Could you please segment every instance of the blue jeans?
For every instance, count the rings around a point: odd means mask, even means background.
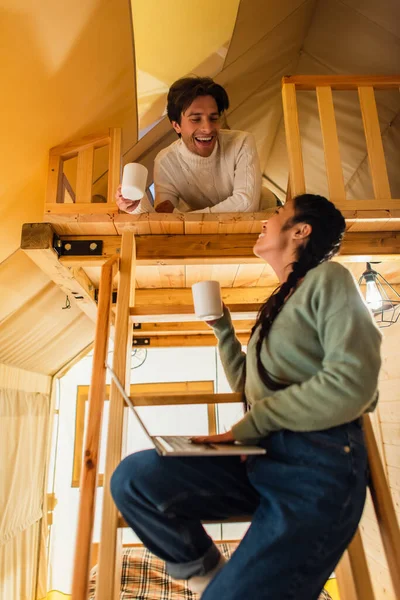
[[[265,456],[250,457],[243,463],[236,457],[161,457],[153,450],[135,453],[124,459],[113,475],[110,488],[115,502],[126,521],[150,551],[166,561],[169,574],[176,579],[186,579],[209,572],[219,560],[219,551],[201,524],[201,520],[226,518],[246,514],[252,515],[251,525],[233,556],[205,590],[201,600],[316,600],[320,592],[355,533],[364,507],[367,482],[367,459],[362,429],[359,421],[328,430],[308,433],[296,433],[285,430],[273,433],[261,442],[268,452]]]

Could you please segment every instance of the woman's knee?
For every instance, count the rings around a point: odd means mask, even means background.
[[[154,462],[153,451],[149,450],[135,453],[130,455],[123,459],[114,472],[111,478],[110,485],[111,493],[116,504],[120,506],[124,504],[126,500],[133,500],[137,490],[143,490],[145,483],[153,469],[151,464]]]

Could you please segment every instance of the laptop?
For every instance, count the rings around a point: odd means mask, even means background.
[[[159,455],[166,456],[174,456],[178,457],[191,456],[223,456],[246,455],[261,455],[266,453],[265,449],[258,446],[245,445],[238,442],[230,443],[219,443],[196,444],[191,441],[191,436],[164,436],[162,435],[152,436],[140,416],[130,397],[126,394],[125,390],[111,368],[107,364],[106,366],[125,401],[132,410],[136,418],[143,430],[154,445]]]

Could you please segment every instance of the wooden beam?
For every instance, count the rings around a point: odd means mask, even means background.
[[[121,180],[121,128],[111,128],[110,133],[109,160],[108,169],[108,180],[107,203],[115,205],[114,195]]]
[[[186,405],[209,404],[238,403],[243,403],[243,394],[239,393],[212,393],[203,392],[195,394],[189,393],[172,393],[168,395],[156,394],[132,394],[132,403],[136,406],[149,406]]]
[[[50,156],[61,156],[65,159],[71,158],[77,155],[80,150],[84,150],[90,147],[99,148],[108,144],[110,140],[110,131],[109,130],[96,134],[90,134],[78,139],[54,147],[50,149]]]
[[[257,234],[226,234],[178,235],[142,235],[136,236],[137,248],[137,266],[154,265],[162,266],[167,265],[228,264],[256,264],[262,262],[253,252],[253,247],[257,239]],[[358,256],[365,260],[387,260],[389,255],[392,260],[400,259],[400,232],[348,232],[345,236],[339,260],[343,262],[352,261]],[[103,251],[102,256],[94,257],[61,257],[60,262],[65,265],[74,266],[100,266],[114,254],[119,253],[121,245],[121,236],[61,236],[64,241],[95,239],[103,241]]]
[[[53,247],[54,232],[52,226],[46,223],[34,223],[32,224],[24,224],[22,227],[21,248],[29,257],[52,281],[58,285],[61,289],[91,320],[95,322],[97,317],[97,306],[94,297],[95,291],[95,287],[89,278],[81,267],[74,268],[70,268],[60,263],[58,255]]]
[[[400,74],[396,75],[382,76],[374,76],[368,75],[364,76],[356,75],[311,75],[287,76],[282,79],[282,84],[294,84],[297,90],[309,91],[314,90],[318,86],[329,86],[333,90],[356,90],[361,86],[371,86],[376,89],[381,89],[385,90],[392,89],[398,89],[400,86]]]
[[[188,322],[196,320],[193,306],[178,305],[166,305],[150,306],[136,306],[130,309],[131,320],[136,323],[154,323],[183,322]],[[229,307],[232,320],[238,320],[255,319],[260,307],[260,303],[250,303],[246,304],[231,304]]]
[[[145,346],[146,347],[192,347],[214,347],[218,344],[215,335],[192,334],[190,335],[175,335],[153,336],[144,336],[150,338],[150,343]],[[245,345],[248,343],[250,336],[250,331],[246,334],[242,333],[237,333],[237,337],[241,343]],[[134,336],[133,340],[140,339],[140,337]]]
[[[180,336],[191,335],[200,335],[209,336],[213,333],[210,328],[205,322],[199,321],[192,321],[194,322],[176,323],[172,322],[168,323],[140,323],[140,329],[134,327],[133,333],[134,337]],[[248,334],[254,324],[254,320],[244,320],[242,321],[235,321],[235,333]]]
[[[148,307],[150,304],[155,307],[171,305],[176,306],[186,306],[193,307],[193,300],[191,288],[149,288],[147,289],[140,289],[136,290],[136,308]],[[276,285],[267,287],[227,288],[222,288],[221,291],[222,300],[227,304],[252,304],[264,302],[271,294],[278,285],[278,280]]]

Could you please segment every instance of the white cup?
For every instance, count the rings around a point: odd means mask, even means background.
[[[142,199],[145,194],[148,171],[146,167],[138,163],[129,163],[125,165],[123,172],[122,185],[121,191],[123,197],[129,200],[136,201]]]
[[[223,315],[223,309],[220,284],[218,281],[203,281],[192,285],[192,290],[195,314],[200,319],[206,321],[210,321],[218,319]]]

